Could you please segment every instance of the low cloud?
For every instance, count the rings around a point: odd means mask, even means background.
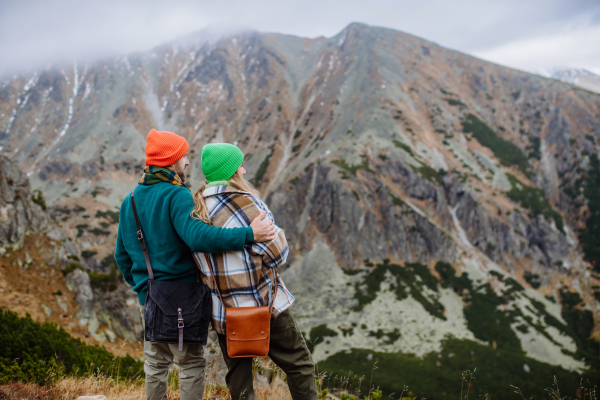
[[[249,28],[265,32],[277,32],[305,37],[334,36],[352,21],[395,29],[416,35],[444,46],[517,68],[531,70],[548,69],[558,65],[570,65],[600,71],[598,31],[600,24],[600,3],[596,0],[506,0],[502,1],[468,0],[425,0],[417,2],[410,0],[305,0],[301,1],[253,0],[208,1],[204,0],[113,0],[93,1],[63,0],[23,0],[14,2],[0,1],[0,56],[4,73],[35,68],[60,61],[92,59],[149,50],[153,47],[207,27],[234,29]]]
[[[579,27],[569,31],[542,36],[522,39],[511,42],[486,50],[472,52],[475,56],[489,61],[527,71],[548,75],[556,67],[583,68],[600,75],[600,26]]]

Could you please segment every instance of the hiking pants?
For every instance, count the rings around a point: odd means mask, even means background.
[[[184,344],[181,351],[178,350],[178,344],[152,342],[144,341],[144,356],[145,360],[144,364],[146,396],[147,400],[167,400],[167,390],[169,369],[171,365],[175,364],[179,367],[180,395],[181,400],[197,400],[202,399],[204,393],[205,375],[205,367],[204,346],[197,344]],[[142,322],[143,320],[143,307],[142,309]]]
[[[288,308],[275,319],[271,319],[270,345],[268,355],[274,363],[286,373],[288,386],[293,400],[317,400],[317,392],[314,362],[291,311]],[[232,400],[257,400],[253,385],[253,374],[252,370],[253,358],[249,357],[243,358],[230,358],[227,354],[227,344],[225,335],[218,335],[219,342],[228,371],[226,375],[226,382],[231,394]]]

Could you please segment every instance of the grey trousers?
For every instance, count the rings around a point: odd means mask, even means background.
[[[196,344],[184,344],[181,352],[178,349],[178,344],[172,344],[144,341],[144,356],[145,360],[144,365],[146,396],[148,400],[168,400],[167,393],[169,368],[174,364],[179,367],[180,394],[181,400],[201,400],[204,394],[205,374],[205,367],[204,346]],[[142,321],[144,321],[143,314],[143,306],[141,310],[142,316]]]

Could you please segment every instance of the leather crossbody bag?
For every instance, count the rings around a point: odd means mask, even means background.
[[[196,344],[205,345],[207,340],[212,300],[207,286],[200,280],[197,274],[197,282],[181,282],[159,281],[155,280],[142,229],[135,203],[134,190],[131,194],[132,205],[138,230],[137,235],[142,248],[149,277],[147,284],[148,291],[144,309],[145,331],[145,340],[152,342],[177,343],[179,351],[183,351],[183,344]]]
[[[272,311],[277,294],[278,282],[279,276],[273,268],[272,270],[274,287],[274,293],[269,306],[243,307],[234,307],[226,308],[220,293],[212,268],[211,263],[206,253],[204,255],[220,300],[222,305],[225,309],[226,331],[227,353],[230,358],[257,357],[264,357],[268,354],[270,342],[270,321]]]

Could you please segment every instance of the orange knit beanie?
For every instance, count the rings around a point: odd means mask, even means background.
[[[174,133],[165,131],[157,131],[152,128],[147,137],[146,156],[146,160],[145,161],[147,166],[155,166],[164,167],[172,165],[180,159],[187,153],[189,146],[186,140],[182,137]]]

